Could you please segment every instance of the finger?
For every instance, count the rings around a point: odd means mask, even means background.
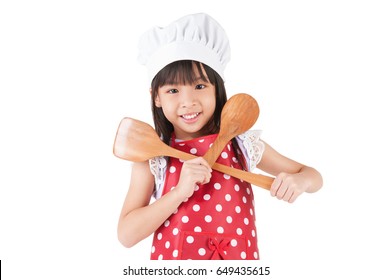
[[[194,182],[202,184],[205,184],[209,182],[212,175],[211,174],[205,167],[198,165],[199,166],[194,166],[194,167],[188,175],[189,176],[191,177]]]
[[[287,189],[282,199],[287,202],[290,200],[293,195],[294,191],[292,189],[288,188]]]
[[[299,195],[299,193],[294,192],[292,196],[291,197],[288,202],[291,203],[295,202],[295,201]]]
[[[281,184],[281,185],[276,193],[276,197],[281,200],[282,199],[283,199],[286,193],[288,188],[283,184]]]
[[[206,176],[202,175],[196,182],[197,183],[201,185],[202,185],[206,184],[210,182],[210,179]]]
[[[210,177],[211,179],[212,174],[205,166],[199,165],[190,165],[192,166],[188,166],[189,170],[189,174],[196,173],[194,174],[199,174],[203,175],[209,182]]]
[[[271,196],[276,196],[278,190],[282,182],[282,180],[281,176],[277,176],[273,182],[271,186],[270,191]]]
[[[289,184],[286,182],[288,181],[282,180],[281,184],[278,189],[276,193],[276,197],[279,199],[283,199],[289,187]]]
[[[205,167],[210,171],[208,172],[212,172],[212,169],[208,163],[205,159],[201,157],[197,157],[197,158],[187,161],[192,163],[201,165]]]
[[[203,184],[205,184],[209,183],[212,176],[212,175],[211,173],[207,171],[208,172],[204,172],[203,175],[204,177]]]

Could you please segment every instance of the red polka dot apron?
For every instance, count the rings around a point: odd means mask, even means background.
[[[209,184],[197,186],[193,195],[180,205],[176,211],[157,229],[154,235],[151,253],[151,259],[176,260],[206,260],[210,259],[217,260],[252,260],[259,259],[255,222],[254,199],[252,189],[249,183],[214,170]],[[172,146],[179,150],[200,156],[204,155],[218,135],[214,134],[187,141],[179,142],[172,141]],[[165,184],[162,196],[168,192],[177,185],[182,167],[182,161],[170,157],[166,173]],[[217,162],[240,169],[240,164],[234,153],[231,141],[222,152]]]

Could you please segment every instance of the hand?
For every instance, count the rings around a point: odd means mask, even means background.
[[[292,203],[296,200],[298,196],[304,192],[308,188],[308,184],[305,176],[299,173],[291,174],[281,172],[275,179],[271,186],[270,193],[272,196],[276,197],[281,200],[288,201],[286,202]]]
[[[197,184],[205,184],[210,181],[211,175],[212,170],[206,161],[201,157],[200,157],[190,160],[184,162],[182,167],[180,176],[179,181],[175,189],[182,199],[185,200],[193,195],[195,188]]]

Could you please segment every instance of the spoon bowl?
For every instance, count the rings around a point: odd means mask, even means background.
[[[225,146],[232,139],[242,133],[243,133],[251,128],[257,120],[259,113],[259,107],[257,101],[250,95],[243,93],[235,94],[227,101],[222,110],[221,119],[220,130],[217,137],[212,146],[203,157],[208,162],[211,167],[219,156]]]

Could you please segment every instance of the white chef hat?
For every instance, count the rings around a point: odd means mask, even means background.
[[[224,70],[230,59],[230,48],[229,41],[225,32],[218,22],[208,15],[204,13],[198,13],[185,16],[173,22],[165,27],[155,27],[149,30],[142,35],[139,42],[139,54],[138,58],[139,62],[147,67],[149,80],[151,82],[157,73],[167,65],[173,62],[181,60],[192,60],[201,62],[207,65],[213,69],[224,79]]]

